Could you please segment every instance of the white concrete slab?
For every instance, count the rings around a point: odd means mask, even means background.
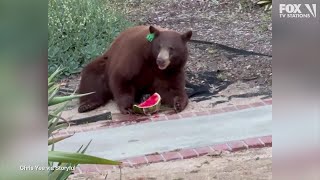
[[[267,135],[272,135],[272,106],[263,106],[261,107],[247,109],[239,111],[220,114],[188,118],[176,120],[163,121],[139,124],[115,128],[104,129],[100,130],[77,133],[72,137],[60,142],[55,145],[55,150],[71,151],[75,151],[82,145],[86,145],[91,139],[93,140],[87,151],[88,154],[95,155],[101,157],[117,160],[151,153],[169,151],[181,148],[199,147],[223,142]]]

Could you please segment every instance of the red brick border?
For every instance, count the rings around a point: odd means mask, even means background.
[[[160,121],[175,120],[182,119],[190,117],[203,116],[207,115],[218,114],[237,111],[261,106],[272,105],[272,98],[248,104],[239,105],[235,105],[219,108],[195,112],[184,112],[176,114],[165,113],[157,114],[148,117],[148,116],[131,115],[113,114],[113,120],[101,121],[87,124],[83,125],[71,126],[65,130],[56,133],[57,136],[68,134],[72,134],[75,132],[82,132],[108,128],[113,128],[121,126],[131,125],[139,123],[147,123]]]
[[[122,166],[127,167],[135,167],[141,165],[150,164],[152,163],[165,162],[193,158],[202,156],[218,151],[218,152],[223,151],[235,152],[237,151],[255,148],[272,147],[272,135],[267,136],[253,138],[249,138],[244,140],[233,141],[221,144],[217,144],[210,146],[200,147],[196,148],[182,149],[168,152],[158,153],[151,154],[142,156],[128,158],[128,159],[121,160]],[[103,173],[113,169],[118,168],[117,166],[101,165],[79,165],[74,173],[79,173],[96,172]]]

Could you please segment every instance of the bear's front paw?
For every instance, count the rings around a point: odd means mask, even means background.
[[[120,108],[120,112],[123,114],[133,114],[133,112],[132,108]]]
[[[177,96],[174,98],[174,108],[176,112],[181,112],[183,110],[182,107],[181,102],[181,98]]]
[[[151,95],[149,94],[145,94],[141,97],[141,101],[140,102],[142,103],[146,101]]]

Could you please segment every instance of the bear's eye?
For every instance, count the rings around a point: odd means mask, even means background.
[[[169,50],[172,51],[175,49],[173,47],[169,47]]]

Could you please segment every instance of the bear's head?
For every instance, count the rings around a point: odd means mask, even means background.
[[[175,31],[158,29],[153,26],[149,26],[149,32],[155,36],[151,42],[152,54],[152,55],[156,61],[157,66],[161,70],[163,70],[171,68],[183,67],[186,63],[188,56],[187,42],[189,41],[192,35],[192,31],[188,31],[182,34]]]

